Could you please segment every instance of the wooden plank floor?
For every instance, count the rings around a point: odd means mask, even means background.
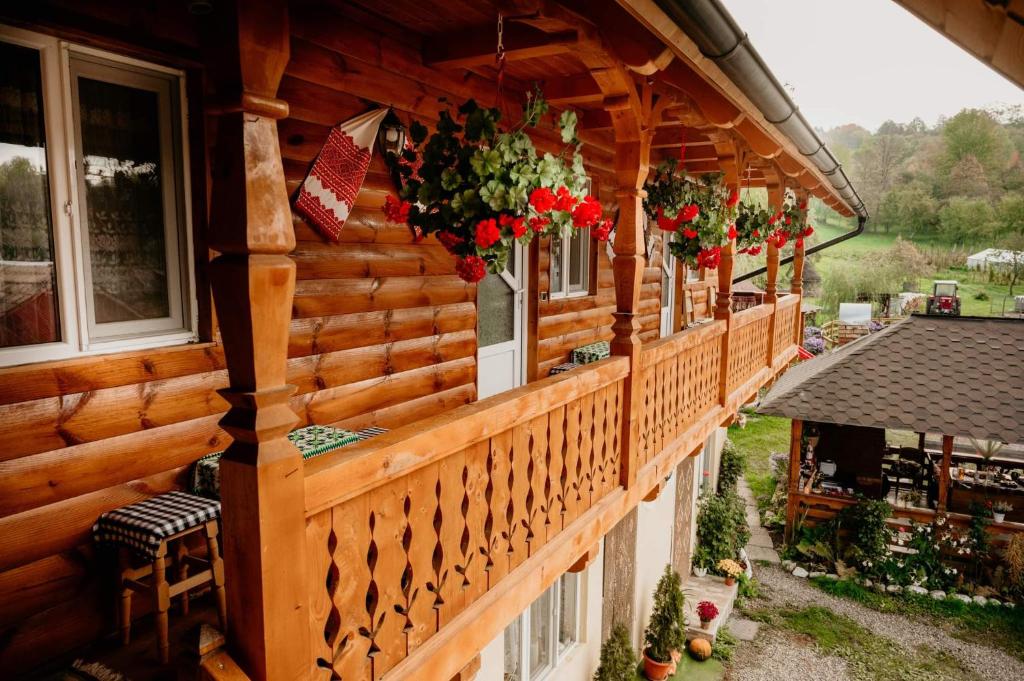
[[[181,670],[196,666],[195,650],[199,626],[203,624],[218,627],[216,610],[211,593],[207,592],[192,600],[188,617],[181,614],[179,604],[175,602],[170,612],[169,640],[170,646],[170,664],[160,665],[157,656],[155,621],[152,616],[146,616],[133,623],[131,644],[121,647],[119,635],[114,633],[48,665],[26,678],[48,681],[63,681],[67,679],[89,679],[86,675],[67,673],[76,659],[88,663],[97,663],[122,676],[127,681],[176,681],[182,677]]]

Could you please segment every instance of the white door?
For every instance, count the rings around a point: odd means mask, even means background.
[[[510,256],[505,270],[500,275],[489,274],[478,285],[478,398],[482,399],[521,386],[524,379],[524,353],[526,315],[525,306],[526,272],[525,250],[517,243]]]
[[[672,255],[667,247],[668,239],[663,236],[662,249],[661,328],[661,338],[673,334],[673,323],[676,293],[675,288],[676,265],[677,259]]]

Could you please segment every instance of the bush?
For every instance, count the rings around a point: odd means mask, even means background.
[[[698,549],[695,555],[695,564],[714,571],[719,561],[725,559],[735,559],[741,547],[745,546],[750,537],[750,532],[746,522],[745,508],[742,500],[734,490],[724,493],[707,495],[702,499],[697,521],[697,533]]]
[[[719,469],[718,490],[720,494],[736,490],[737,483],[745,468],[745,458],[727,437],[723,446]]]
[[[617,624],[613,628],[609,637],[601,647],[599,666],[594,675],[593,681],[634,681],[636,677],[636,670],[638,662],[627,628],[621,624]]]
[[[685,599],[681,587],[681,577],[667,564],[664,572],[657,585],[654,595],[653,611],[645,631],[646,654],[653,660],[663,663],[671,662],[673,651],[683,651],[686,641],[684,603]]]

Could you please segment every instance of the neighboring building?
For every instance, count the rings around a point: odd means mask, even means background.
[[[989,248],[967,257],[966,263],[968,270],[986,271],[990,270],[1001,271],[1009,271],[1017,264],[1024,264],[1024,252],[992,248]]]
[[[728,187],[763,186],[777,206],[786,190],[818,198],[846,216],[867,214],[843,172],[718,3],[516,2],[524,15],[503,18],[506,71],[494,71],[500,3],[424,0],[307,2],[88,1],[39,0],[0,8],[0,149],[34,159],[34,181],[4,186],[33,206],[28,222],[1,222],[4,264],[0,362],[0,665],[5,677],[25,674],[117,629],[113,567],[92,544],[90,528],[100,513],[187,486],[194,463],[225,448],[222,536],[227,596],[227,645],[203,662],[212,678],[233,669],[254,679],[324,678],[447,681],[478,664],[480,681],[556,679],[589,680],[604,636],[614,621],[628,625],[638,647],[657,578],[666,563],[689,574],[698,490],[715,485],[724,424],[794,361],[800,330],[802,246],[794,252],[794,282],[785,293],[770,279],[759,304],[737,313],[731,308],[732,245],[726,247],[720,270],[684,282],[653,238],[649,261],[638,192],[651,166],[687,147],[687,173],[723,172]],[[578,233],[532,242],[505,274],[467,285],[440,244],[385,220],[382,206],[395,187],[377,152],[336,245],[319,234],[288,205],[334,126],[369,109],[389,105],[401,121],[437,121],[443,108],[470,99],[514,108],[536,80],[554,109],[575,108],[594,192],[618,223],[613,255]],[[304,461],[286,433],[309,423],[389,432]],[[612,357],[550,377],[576,347],[609,341]],[[565,146],[556,134],[539,132],[536,147],[557,153]],[[128,618],[151,615],[144,598]]]

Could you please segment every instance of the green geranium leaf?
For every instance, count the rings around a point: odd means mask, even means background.
[[[498,172],[502,165],[501,154],[497,151],[492,149],[488,150],[478,149],[471,159],[470,163],[475,173],[482,178],[492,175]]]
[[[559,126],[561,133],[562,142],[568,144],[574,142],[576,139],[577,113],[569,109],[565,109],[561,114],[559,118]]]
[[[498,180],[492,180],[480,189],[480,199],[489,205],[491,209],[497,212],[503,210],[506,206],[507,190]]]
[[[448,191],[453,191],[457,189],[462,182],[462,177],[454,168],[449,168],[442,171],[441,182],[443,188]]]

